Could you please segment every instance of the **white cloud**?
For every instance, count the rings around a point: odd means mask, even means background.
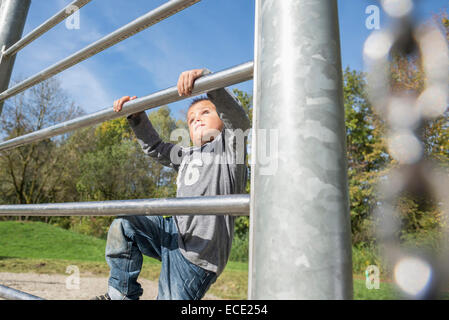
[[[117,51],[126,59],[147,71],[150,77],[158,88],[162,89],[168,87],[176,85],[178,75],[196,60],[199,58],[193,56],[190,52],[177,45],[176,40],[171,39],[168,34],[152,31],[135,37],[135,39],[117,47]]]
[[[76,65],[64,73],[64,75],[59,77],[61,81],[61,86],[70,96],[76,103],[84,109],[86,113],[92,113],[110,106],[112,107],[113,101],[113,96],[105,86],[101,80],[87,67],[83,65]]]

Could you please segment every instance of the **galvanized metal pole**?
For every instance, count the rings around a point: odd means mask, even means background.
[[[0,298],[3,298],[7,300],[44,300],[44,299],[24,292],[11,288],[1,285],[0,286]]]
[[[0,205],[0,216],[112,216],[135,215],[228,215],[237,216],[249,214],[249,196],[244,194],[233,194],[231,195],[188,197],[144,199],[99,201],[34,204],[10,205]]]
[[[0,52],[17,42],[21,38],[31,0],[2,0],[0,3]],[[8,87],[15,59],[15,54],[7,57],[1,57],[1,52],[0,54],[1,59],[0,64],[0,92],[5,91]],[[3,101],[0,101],[0,114],[2,113]]]
[[[253,161],[252,165],[250,258],[249,299],[349,299],[353,298],[352,281],[352,258],[350,240],[351,235],[348,196],[344,114],[342,90],[342,79],[337,5],[335,0],[256,0],[256,21],[254,75],[254,88],[255,104],[253,130]]]

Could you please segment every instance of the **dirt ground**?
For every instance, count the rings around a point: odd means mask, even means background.
[[[12,273],[0,272],[0,284],[15,289],[49,300],[88,300],[95,296],[103,294],[107,292],[107,288],[108,278],[89,275],[80,275],[79,289],[75,283],[69,281],[68,286],[66,282],[69,276],[65,275],[51,274],[53,275],[30,273]],[[144,290],[141,300],[152,300],[156,298],[157,294],[157,282],[144,279],[138,279]],[[217,299],[218,298],[206,293],[205,300]]]

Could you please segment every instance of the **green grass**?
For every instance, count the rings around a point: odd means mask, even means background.
[[[365,279],[354,278],[353,281],[354,295],[354,299],[359,300],[392,300],[401,299],[398,293],[395,289],[393,284],[388,282],[381,282],[379,288],[380,289],[368,289],[365,283]]]
[[[40,222],[25,223],[9,221],[0,223],[0,256],[7,257],[40,259],[44,258],[49,259],[75,260],[92,261],[100,261],[104,260],[105,241],[100,239],[75,233],[70,231]]]
[[[40,222],[26,222],[4,221],[0,223],[0,257],[15,258],[40,259],[54,259],[76,261],[91,261],[104,262],[106,241],[98,238],[81,234]],[[143,262],[160,264],[157,260],[145,257]]]
[[[0,223],[0,272],[32,272],[50,274],[65,274],[68,265],[78,265],[81,274],[90,274],[106,276],[109,274],[109,268],[106,264],[104,254],[106,242],[105,240],[80,234],[40,222],[22,222],[6,221]],[[230,261],[222,274],[210,289],[210,293],[222,299],[246,299],[247,295],[248,273],[248,263]],[[388,300],[401,298],[390,281],[382,281],[379,289],[366,289],[363,272],[356,271],[354,278],[354,299],[363,300]],[[141,277],[151,280],[157,280],[160,272],[160,261],[144,256],[144,260]],[[358,252],[354,263],[362,265],[371,261]],[[449,299],[449,293],[442,298]]]
[[[50,274],[65,274],[68,265],[77,265],[81,273],[108,276],[109,269],[104,256],[106,240],[84,235],[40,222],[25,222],[5,221],[0,223],[0,272],[14,272],[18,273],[31,272]],[[224,299],[246,299],[248,263],[230,261],[227,265],[225,270],[217,281],[209,290],[211,294]],[[157,280],[160,273],[160,261],[144,256],[142,271],[140,276],[150,280]]]

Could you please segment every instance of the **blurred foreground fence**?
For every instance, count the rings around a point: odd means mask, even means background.
[[[417,299],[434,299],[439,297],[442,290],[447,289],[449,277],[449,244],[448,239],[449,191],[448,170],[441,167],[439,163],[426,159],[423,144],[425,122],[443,116],[448,106],[449,86],[449,53],[447,39],[440,29],[432,23],[418,25],[413,18],[414,2],[409,0],[382,0],[381,5],[391,19],[391,26],[383,30],[373,32],[366,41],[364,47],[364,56],[368,72],[368,91],[369,99],[374,109],[383,119],[388,126],[388,152],[398,164],[382,180],[378,186],[379,202],[374,214],[376,225],[376,236],[385,262],[393,273],[395,282],[406,298]],[[405,193],[438,203],[443,213],[440,244],[438,250],[407,248],[401,245],[399,237],[401,226],[400,216],[396,209],[399,197]],[[413,56],[418,56],[418,68],[422,67],[426,81],[422,92],[405,88],[398,89],[392,87],[391,68],[392,58],[395,54],[408,59]]]

